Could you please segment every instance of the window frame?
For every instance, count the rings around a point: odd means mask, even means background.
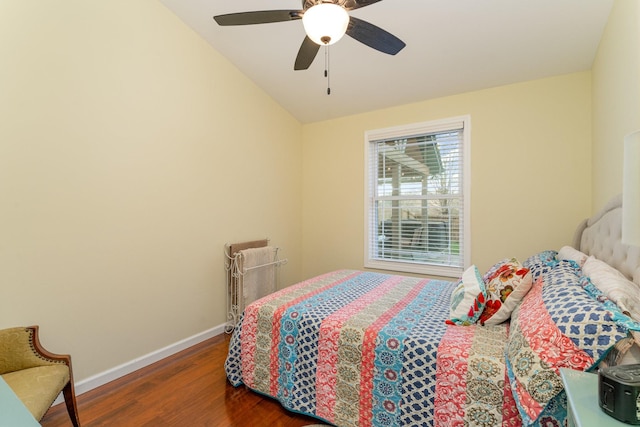
[[[366,131],[364,137],[364,152],[365,162],[364,173],[365,177],[364,184],[364,252],[364,267],[372,269],[411,273],[443,277],[460,277],[462,273],[470,264],[471,245],[470,214],[471,186],[471,150],[470,146],[471,134],[471,115],[466,115]],[[463,240],[462,267],[455,267],[417,261],[387,260],[376,259],[372,258],[372,252],[370,210],[375,208],[373,204],[373,190],[371,186],[372,182],[377,182],[377,171],[370,171],[373,162],[370,158],[372,144],[383,139],[400,139],[428,133],[445,132],[460,129],[460,123],[463,127],[462,148],[462,199],[463,213],[461,218],[463,230],[461,236]],[[375,180],[370,174],[376,173]]]

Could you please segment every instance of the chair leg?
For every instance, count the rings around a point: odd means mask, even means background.
[[[78,409],[76,399],[73,382],[69,381],[64,387],[63,392],[65,402],[69,416],[74,427],[80,427],[80,422],[78,413]]]

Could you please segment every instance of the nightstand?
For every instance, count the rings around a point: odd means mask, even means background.
[[[561,368],[560,371],[567,397],[568,411],[568,427],[575,427],[629,426],[604,413],[599,405],[598,398],[598,375],[594,373],[586,373],[569,369]]]

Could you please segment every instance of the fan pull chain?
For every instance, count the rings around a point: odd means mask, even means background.
[[[330,84],[329,61],[329,46],[327,43],[325,46],[325,68],[324,75],[326,79],[327,77],[327,95],[331,94]]]

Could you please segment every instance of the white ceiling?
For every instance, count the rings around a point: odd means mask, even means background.
[[[346,36],[330,48],[330,77],[331,95],[326,95],[327,81],[324,77],[324,48],[320,50],[311,67],[304,71],[293,71],[294,61],[305,34],[301,20],[246,26],[219,27],[211,17],[215,15],[256,10],[287,9],[300,10],[302,0],[159,0],[164,4],[302,123],[307,123],[475,90],[590,69],[614,0],[385,0],[351,12],[352,15],[385,29],[405,42],[407,46],[395,56],[380,53]]]

